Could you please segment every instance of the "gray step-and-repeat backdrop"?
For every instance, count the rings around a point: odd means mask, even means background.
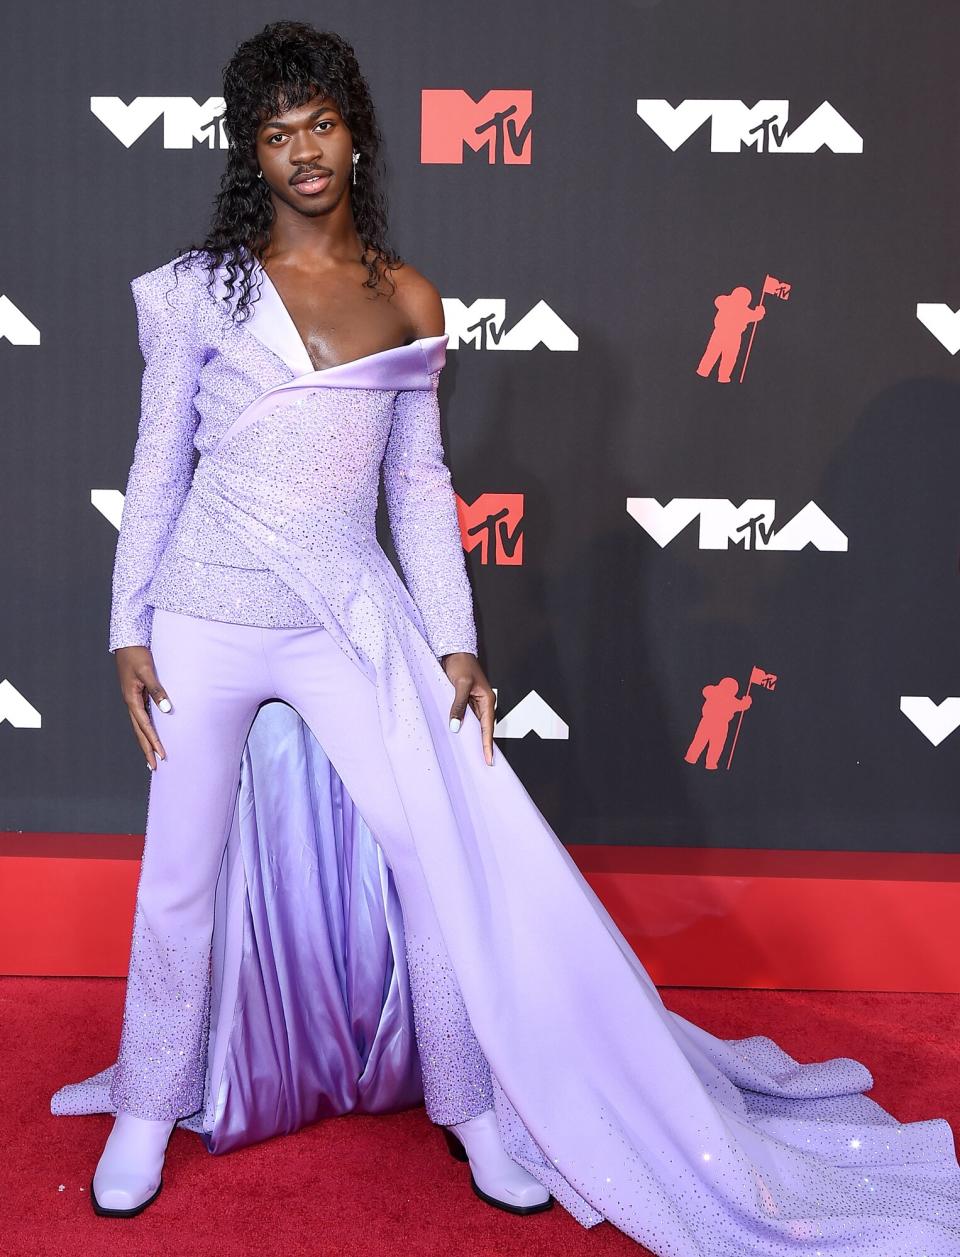
[[[562,838],[570,842],[937,851],[955,849],[960,705],[958,582],[960,430],[959,6],[949,0],[692,0],[402,5],[336,0],[317,6],[240,3],[39,3],[8,11],[0,53],[5,142],[0,320],[3,609],[0,618],[0,829],[142,833],[148,781],[107,653],[110,580],[120,503],[136,435],[141,364],[129,281],[203,236],[225,153],[217,125],[221,69],[237,43],[277,17],[306,19],[350,39],[372,87],[386,140],[393,244],[443,292],[451,345],[441,387],[446,447],[459,497],[485,668],[499,695],[498,743]]]

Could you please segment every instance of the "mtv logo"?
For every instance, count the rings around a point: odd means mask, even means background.
[[[523,523],[524,495],[520,493],[487,493],[481,495],[470,505],[458,498],[457,505],[464,548],[471,553],[479,547],[481,563],[502,566],[521,566],[523,561]]]
[[[462,89],[423,89],[421,96],[421,163],[426,164],[462,164],[465,146],[475,153],[486,149],[488,165],[530,165],[532,145],[532,90],[490,90],[477,103]]]

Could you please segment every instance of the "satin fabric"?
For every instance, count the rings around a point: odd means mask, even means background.
[[[251,727],[241,765],[240,788],[220,879],[214,933],[211,1041],[208,1056],[210,1085],[205,1110],[182,1124],[204,1136],[211,1152],[222,1153],[323,1118],[348,1112],[384,1112],[419,1104],[423,1096],[405,955],[402,911],[393,877],[382,852],[320,744],[294,708],[280,701],[262,706]],[[318,1042],[308,1030],[320,1021],[328,1025],[328,1036]]]

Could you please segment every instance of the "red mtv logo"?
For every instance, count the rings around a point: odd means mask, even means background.
[[[464,144],[476,153],[486,147],[489,164],[510,164],[527,165],[531,164],[532,90],[490,90],[477,103],[461,89],[422,89],[421,162],[425,164],[462,164]]]
[[[470,505],[457,497],[457,509],[464,547],[468,552],[480,547],[480,556],[482,564],[507,565],[523,565],[523,493],[484,493]]]

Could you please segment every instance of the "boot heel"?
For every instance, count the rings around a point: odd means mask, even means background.
[[[461,1140],[455,1134],[445,1127],[443,1127],[443,1132],[449,1152],[453,1157],[459,1161],[464,1162],[468,1161],[468,1155]]]

